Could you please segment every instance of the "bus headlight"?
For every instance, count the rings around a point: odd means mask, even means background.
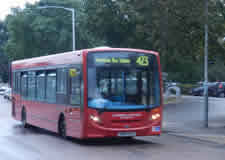
[[[100,123],[101,121],[99,117],[97,116],[90,115],[90,119],[94,121],[95,122],[96,122]]]
[[[154,114],[152,114],[150,118],[150,120],[155,120],[159,118],[160,118],[160,114],[158,113]]]

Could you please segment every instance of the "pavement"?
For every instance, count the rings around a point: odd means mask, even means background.
[[[165,118],[163,122],[163,131],[167,134],[185,138],[190,138],[196,140],[223,145],[225,146],[225,105],[224,107],[225,102],[225,98],[221,98],[209,97],[209,116],[208,129],[204,125],[205,121],[204,120],[204,97],[184,96],[178,97],[172,96],[167,99],[164,104],[164,116],[168,115],[168,114],[172,115],[173,113],[176,115],[180,114],[179,110],[181,107],[184,112],[184,107],[188,107],[192,106],[201,108],[201,111],[197,111],[197,114],[191,110],[186,110],[186,113],[182,113],[184,116],[180,118]],[[187,114],[189,118],[184,118]],[[192,116],[195,114],[196,116]]]
[[[224,150],[225,145],[206,139],[202,140],[198,137],[194,138],[188,135],[190,133],[191,135],[195,134],[203,138],[202,133],[209,138],[213,135],[221,135],[221,132],[225,129],[218,130],[218,124],[223,121],[224,101],[210,101],[210,123],[215,121],[217,125],[215,130],[210,124],[211,132],[207,130],[203,131],[203,128],[196,129],[202,125],[202,103],[199,99],[191,98],[183,99],[177,103],[171,103],[164,106],[164,117],[163,121],[164,129],[161,136],[156,136],[136,137],[132,139],[115,138],[109,139],[97,139],[86,141],[82,141],[75,139],[69,139],[65,140],[61,138],[56,134],[36,127],[32,127],[24,129],[20,122],[13,120],[11,116],[11,103],[0,96],[0,160],[47,160],[51,159],[58,160],[72,160],[76,159],[81,160],[116,160],[160,160],[164,159],[183,160],[197,160],[201,159],[208,160],[224,160],[225,154]],[[189,128],[193,128],[192,132]]]

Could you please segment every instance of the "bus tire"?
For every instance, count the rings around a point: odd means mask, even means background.
[[[28,127],[27,120],[27,116],[25,108],[23,108],[22,111],[21,116],[21,120],[23,128],[27,128]]]
[[[66,133],[66,123],[65,118],[62,114],[59,119],[58,128],[58,132],[60,136],[64,139],[66,139],[67,138]]]
[[[12,113],[11,111],[12,115],[12,116],[16,117],[15,104],[15,100],[12,100]]]

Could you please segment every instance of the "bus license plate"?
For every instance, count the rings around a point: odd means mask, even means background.
[[[136,136],[136,132],[119,132],[118,135],[120,137],[127,137]]]

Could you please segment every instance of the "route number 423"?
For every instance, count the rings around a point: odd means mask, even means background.
[[[148,56],[142,56],[138,57],[138,59],[136,61],[136,63],[142,66],[148,66],[149,64]]]

